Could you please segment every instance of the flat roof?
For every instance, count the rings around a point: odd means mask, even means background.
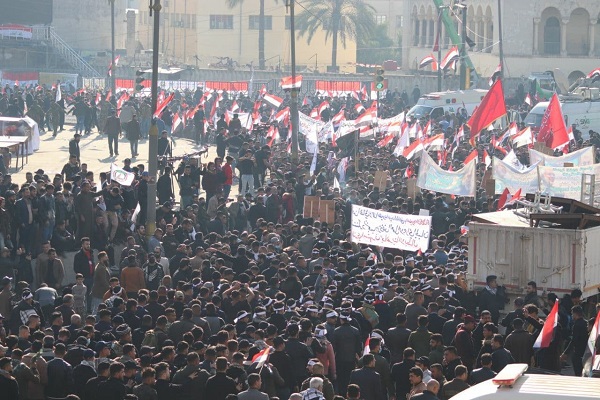
[[[500,387],[496,385],[490,380],[478,384],[452,397],[452,400],[540,400],[565,399],[600,399],[600,379],[596,378],[587,378],[570,376],[550,375],[540,375],[532,374],[519,377],[512,387]]]
[[[501,211],[493,212],[486,213],[474,214],[472,219],[474,222],[506,226],[515,227],[530,227],[530,223],[528,219],[519,216],[514,213],[514,210],[505,210]]]

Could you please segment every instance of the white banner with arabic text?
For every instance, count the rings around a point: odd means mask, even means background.
[[[494,156],[492,172],[493,179],[495,180],[495,193],[500,194],[507,188],[511,194],[520,189],[523,195],[530,193],[536,193],[539,189],[539,184],[537,164],[530,167],[524,170],[519,170],[512,165],[495,157]]]
[[[572,163],[574,167],[581,166],[588,166],[594,164],[594,146],[590,146],[558,157],[547,155],[533,149],[529,149],[530,161],[530,165],[533,165],[539,162],[539,166],[556,167],[564,167],[564,163]]]
[[[410,251],[415,251],[420,250],[424,252],[428,249],[431,227],[431,216],[417,216],[391,213],[355,205],[352,205],[351,236],[352,242],[379,246],[390,248],[395,248]]]

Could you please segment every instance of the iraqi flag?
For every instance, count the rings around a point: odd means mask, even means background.
[[[561,107],[557,94],[554,93],[546,110],[542,119],[540,129],[537,138],[538,142],[545,142],[546,146],[554,149],[561,148],[569,142],[569,135],[568,135]]]
[[[419,63],[419,68],[421,69],[426,67],[427,66],[436,62],[436,60],[433,54],[430,54],[422,59]]]
[[[492,86],[481,102],[479,106],[475,111],[467,123],[470,128],[470,141],[473,146],[475,138],[480,132],[490,126],[493,122],[506,115],[506,108],[501,80],[497,80]]]
[[[424,149],[423,143],[422,141],[417,139],[411,144],[407,147],[404,150],[402,155],[408,160],[412,159],[416,154]]]
[[[131,186],[135,177],[135,173],[128,172],[119,167],[115,163],[111,163],[111,168],[110,175],[111,181],[115,181],[122,185],[127,186]]]
[[[584,351],[583,359],[584,367],[582,377],[591,377],[594,370],[600,370],[600,356],[596,350],[596,345],[600,331],[600,310],[595,319],[594,324],[590,332],[585,352]]]
[[[552,341],[554,333],[554,329],[557,327],[558,321],[558,311],[559,303],[560,302],[556,301],[551,311],[547,317],[545,321],[541,331],[538,336],[532,348],[545,348],[549,347]]]
[[[477,149],[475,149],[465,158],[464,163],[465,166],[473,160],[476,160],[477,163],[478,159],[478,153]]]
[[[527,127],[521,131],[514,136],[512,137],[512,141],[513,145],[517,148],[532,144],[534,143],[533,136],[533,134],[530,127]]]
[[[262,99],[271,105],[276,108],[279,108],[283,102],[283,99],[274,95],[266,93]]]
[[[262,368],[265,363],[266,363],[273,348],[270,346],[267,347],[256,354],[254,356],[252,359],[252,362],[257,364],[256,368],[258,369]]]
[[[157,117],[162,114],[162,113],[169,103],[173,100],[174,96],[174,93],[171,93],[168,97],[161,102],[160,101],[156,109],[154,116]]]
[[[296,75],[294,80],[291,75],[290,76],[282,78],[280,84],[282,89],[287,90],[294,88],[300,88],[302,84],[302,75]]]
[[[498,65],[494,71],[488,82],[490,86],[490,88],[501,75],[502,73],[502,66],[500,65]]]
[[[587,75],[587,78],[590,79],[596,80],[600,79],[600,68],[596,68]]]
[[[451,66],[452,62],[458,59],[459,57],[459,51],[457,46],[453,46],[441,61],[440,66],[441,69],[444,70]]]

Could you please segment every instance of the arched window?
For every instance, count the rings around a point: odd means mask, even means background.
[[[549,17],[546,21],[544,29],[544,54],[551,54],[555,55],[560,54],[560,21],[555,17]]]

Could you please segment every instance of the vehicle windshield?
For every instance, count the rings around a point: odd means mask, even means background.
[[[430,114],[432,112],[433,108],[434,107],[423,105],[421,105],[417,104],[410,109],[407,115],[407,117],[414,119],[420,119],[425,116]]]
[[[526,117],[524,123],[525,121],[526,126],[533,127],[540,127],[544,115],[542,112],[541,114],[530,112]]]

